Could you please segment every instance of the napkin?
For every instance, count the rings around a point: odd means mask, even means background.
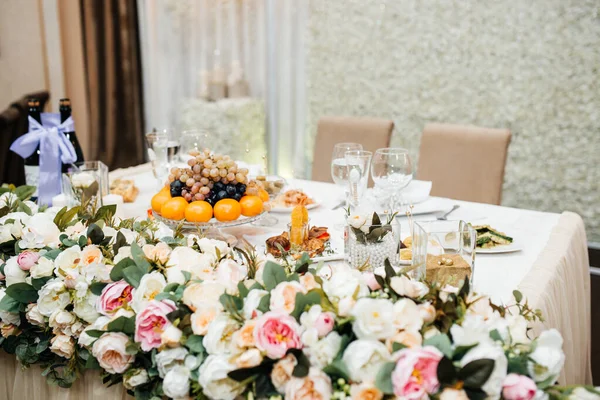
[[[413,180],[403,189],[401,193],[403,198],[406,203],[412,204],[416,204],[424,201],[428,199],[431,191],[432,185],[432,181],[425,181]]]

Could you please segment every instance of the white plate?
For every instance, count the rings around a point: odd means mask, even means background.
[[[330,239],[330,247],[334,253],[325,255],[312,258],[313,263],[334,261],[337,260],[343,260],[345,256],[344,251],[343,243],[343,239],[334,238],[334,240]],[[257,252],[264,254],[266,253],[266,240],[271,237],[277,235],[277,233],[272,233],[258,235],[244,235],[244,238],[256,247]]]
[[[522,250],[521,246],[514,241],[510,244],[506,245],[501,245],[491,248],[476,248],[476,253],[481,254],[496,254],[516,252]]]
[[[294,207],[293,207],[274,206],[276,207],[271,208],[270,212],[279,213],[290,213]],[[313,198],[314,203],[305,206],[307,210],[310,210],[316,208],[320,206],[320,202],[317,200]]]

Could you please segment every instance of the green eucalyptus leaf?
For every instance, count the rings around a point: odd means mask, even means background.
[[[458,372],[458,379],[464,381],[464,388],[475,389],[480,389],[487,382],[493,371],[495,363],[493,359],[478,359],[467,364]]]
[[[268,291],[272,290],[280,283],[285,281],[287,276],[284,268],[278,264],[271,261],[268,261],[265,265],[263,275],[263,279],[265,286]]]
[[[107,329],[110,332],[120,332],[131,335],[135,332],[135,317],[128,317],[122,316],[112,321],[108,324]]]
[[[204,353],[205,349],[203,345],[203,337],[198,335],[192,335],[187,338],[185,345],[191,352],[196,353]]]
[[[376,377],[375,385],[382,393],[391,395],[394,393],[393,386],[391,378],[392,373],[396,365],[394,362],[388,362],[383,365],[380,369]]]
[[[21,303],[27,304],[36,302],[38,298],[38,291],[32,286],[26,283],[22,282],[23,283],[16,283],[6,288],[6,294]]]
[[[424,340],[423,346],[431,346],[435,347],[443,353],[447,357],[451,359],[453,355],[452,346],[451,342],[447,334],[439,334]]]

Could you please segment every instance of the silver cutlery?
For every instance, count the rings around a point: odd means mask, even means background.
[[[454,205],[451,210],[442,215],[437,217],[436,219],[439,220],[447,220],[447,216],[454,211],[460,207],[459,205]]]

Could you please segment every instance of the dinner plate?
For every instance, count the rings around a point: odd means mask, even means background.
[[[330,239],[329,245],[333,253],[328,254],[315,257],[312,258],[313,263],[334,261],[338,260],[342,260],[345,258],[344,247],[343,239],[335,238]],[[244,235],[244,238],[249,242],[254,245],[257,251],[262,254],[266,254],[266,240],[271,237],[277,235],[277,233],[272,233],[256,235]]]
[[[498,254],[516,252],[522,250],[521,246],[513,241],[513,242],[507,245],[501,245],[491,248],[476,248],[476,253],[481,254]]]
[[[271,208],[270,212],[279,213],[290,213],[294,207],[274,206],[275,207]],[[320,206],[320,202],[317,200],[313,198],[314,203],[305,206],[307,210],[310,210],[316,208]]]

